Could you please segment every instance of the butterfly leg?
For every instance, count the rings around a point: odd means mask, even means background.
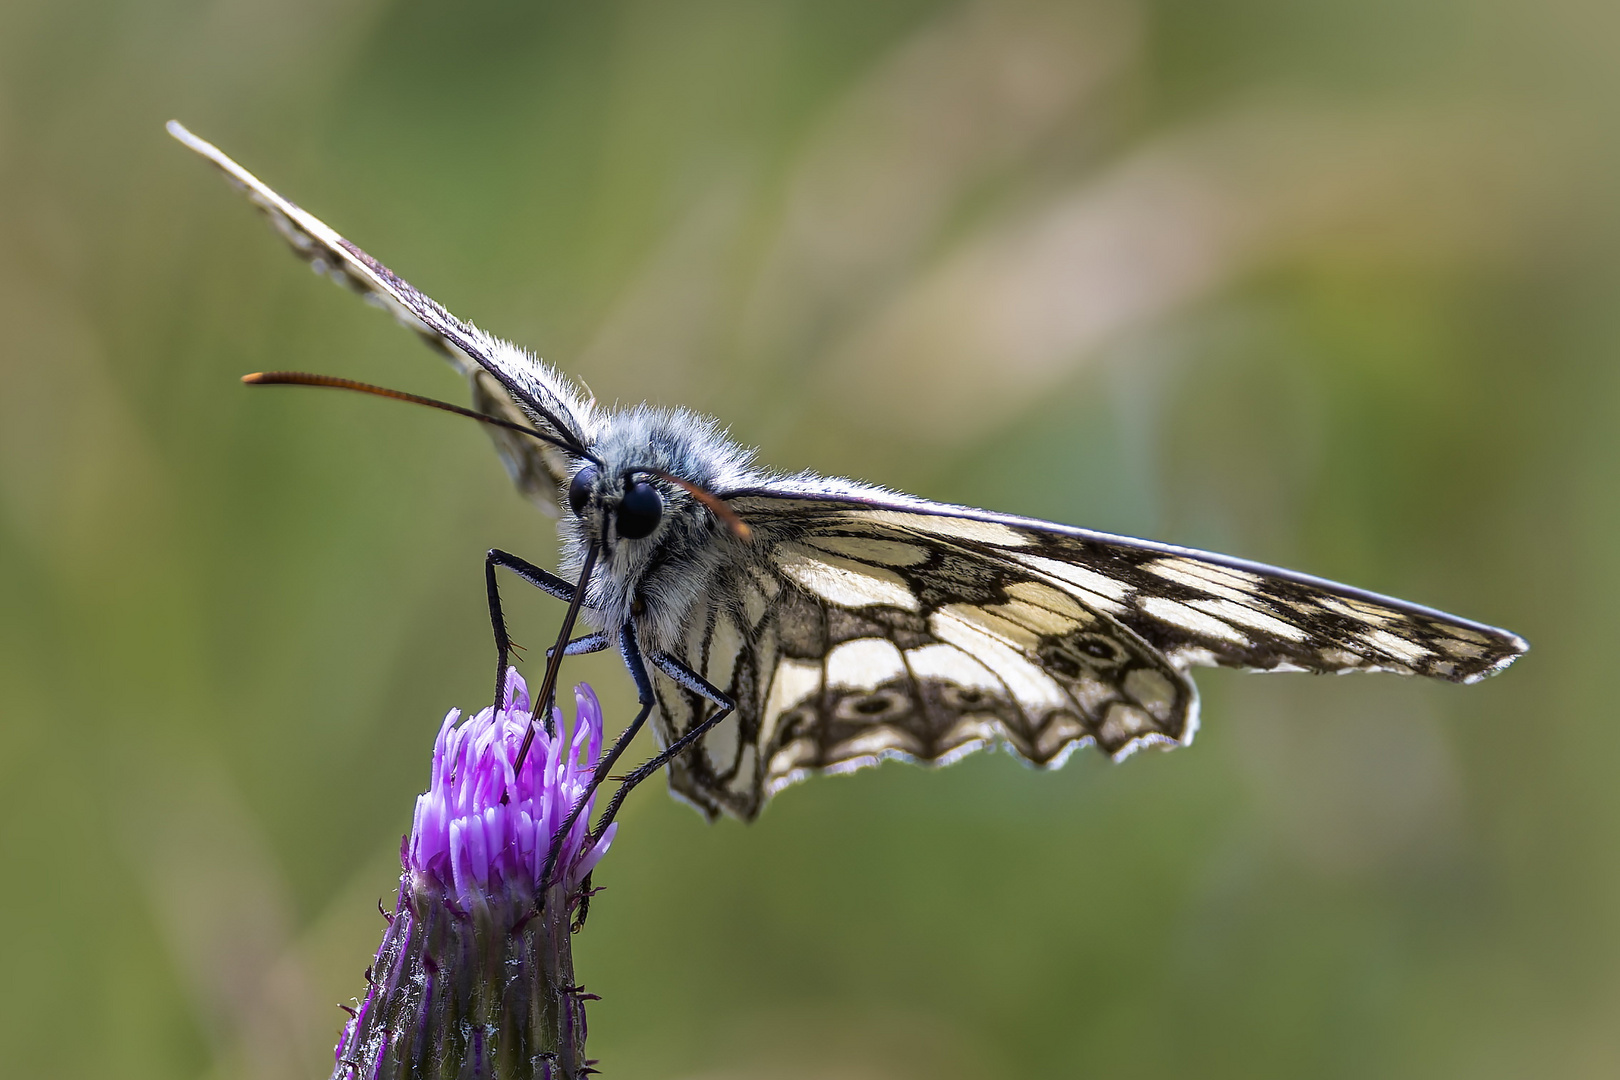
[[[605,650],[611,642],[611,637],[606,631],[597,631],[569,641],[563,649],[563,656],[572,657],[597,653]],[[549,647],[546,654],[548,661],[556,649]]]
[[[586,789],[575,803],[569,815],[555,834],[541,876],[541,891],[548,885],[563,841],[594,794],[644,724],[656,701],[650,678],[631,627],[627,625],[619,633],[621,654],[637,688],[640,710],[619,736],[607,754],[600,758]]]
[[[506,673],[511,647],[511,642],[504,619],[496,572],[497,567],[503,567],[517,574],[520,578],[550,595],[565,602],[570,602],[574,595],[574,584],[501,549],[492,549],[487,552],[485,563],[486,584],[492,629],[497,651],[497,669],[493,702],[498,709],[504,702]],[[571,642],[564,655],[574,655]]]
[[[735,702],[675,657],[662,653],[653,653],[652,658],[654,664],[680,686],[703,697],[717,706],[716,711],[669,744],[664,750],[626,776],[598,821],[594,834],[599,836],[612,821],[629,791],[649,776],[661,769],[730,714],[735,709]]]

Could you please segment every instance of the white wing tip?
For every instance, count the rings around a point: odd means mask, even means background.
[[[192,149],[200,151],[204,148],[212,149],[211,145],[194,134],[179,121],[175,119],[171,119],[165,123],[165,129],[173,138]]]
[[[165,125],[166,130],[173,138],[192,151],[224,168],[228,172],[240,171],[240,167],[214,145],[194,134],[177,120],[171,119]]]

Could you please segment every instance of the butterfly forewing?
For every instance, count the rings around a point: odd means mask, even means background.
[[[824,530],[830,520],[843,520],[845,529],[910,535],[916,543],[960,547],[1021,568],[1091,609],[1106,614],[1167,655],[1174,666],[1217,665],[1269,671],[1390,671],[1471,683],[1501,669],[1527,649],[1519,636],[1420,606],[1300,574],[1204,552],[1027,519],[897,497],[891,502],[872,497],[835,494],[807,498],[785,482],[778,491],[737,492],[733,505],[746,514]]]
[[[168,129],[174,137],[219,168],[265,216],[297,255],[319,272],[388,311],[470,380],[475,406],[492,416],[527,425],[533,424],[570,442],[583,443],[582,408],[563,380],[532,355],[461,321],[317,218],[286,199],[211,144],[171,120]],[[556,513],[558,487],[567,480],[567,457],[545,444],[491,426],[491,437],[518,488],[549,513]],[[521,408],[517,401],[530,401],[531,408]]]

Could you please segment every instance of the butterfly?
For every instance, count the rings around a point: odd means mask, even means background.
[[[681,409],[605,408],[535,356],[461,321],[207,143],[171,121],[170,133],[233,179],[309,265],[392,313],[470,379],[473,403],[519,491],[560,518],[564,578],[498,549],[485,560],[500,693],[510,643],[501,613],[496,570],[505,569],[570,605],[540,700],[548,698],[561,657],[618,648],[636,685],[641,709],[606,762],[608,766],[650,715],[662,750],[628,776],[602,818],[606,824],[633,783],[667,767],[672,791],[707,815],[753,819],[776,792],[812,774],[848,771],[892,758],[940,764],[997,744],[1035,766],[1058,766],[1074,749],[1091,745],[1119,760],[1142,748],[1185,746],[1198,728],[1194,666],[1323,673],[1383,671],[1470,683],[1500,671],[1528,649],[1513,633],[1400,600],[1224,555],[922,499],[852,480],[767,471],[710,419]],[[371,389],[322,376],[258,377],[259,381],[303,381]],[[578,614],[595,628],[569,641]]]

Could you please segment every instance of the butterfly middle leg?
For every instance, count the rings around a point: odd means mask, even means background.
[[[655,651],[651,657],[654,664],[680,686],[701,696],[718,707],[714,712],[673,741],[654,757],[628,774],[615,793],[598,821],[593,835],[600,836],[612,821],[629,792],[643,780],[661,769],[735,710],[735,701],[672,655]],[[646,692],[650,694],[650,684]]]
[[[654,652],[652,662],[678,684],[713,703],[717,710],[625,777],[598,822],[593,833],[599,837],[615,817],[629,791],[670,762],[732,712],[736,703],[672,655]],[[644,724],[657,700],[632,626],[625,625],[618,636],[622,658],[637,687],[639,711],[600,760],[586,789],[553,839],[541,876],[541,889],[548,885],[564,839],[593,795]],[[505,623],[496,570],[501,566],[554,598],[573,603],[576,585],[519,557],[498,549],[489,549],[485,562],[486,584],[492,630],[497,649],[497,670],[494,701],[498,707],[504,698],[506,671],[512,645]],[[567,642],[563,648],[563,656],[578,656],[606,649],[611,635],[600,631]],[[548,662],[552,657],[554,649],[547,651]]]
[[[618,737],[608,752],[600,758],[586,789],[576,801],[569,815],[555,833],[541,876],[541,892],[548,885],[564,839],[569,833],[596,791],[609,775],[612,768],[628,747],[644,724],[656,701],[651,681],[632,628],[627,624],[619,633],[621,655],[637,687],[639,711]],[[565,650],[565,655],[573,654]]]

